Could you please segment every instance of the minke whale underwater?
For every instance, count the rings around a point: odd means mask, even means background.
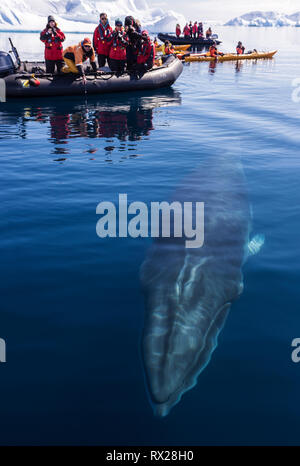
[[[196,385],[198,376],[208,364],[212,354],[217,345],[217,338],[224,325],[231,303],[241,295],[243,288],[242,267],[249,254],[256,254],[264,243],[264,235],[256,235],[249,244],[249,236],[251,229],[251,215],[243,169],[240,159],[227,154],[220,156],[210,156],[201,166],[184,184],[183,188],[177,191],[174,200],[181,202],[204,202],[204,245],[197,249],[186,249],[185,238],[159,238],[155,240],[141,268],[141,281],[145,298],[145,315],[142,339],[142,356],[148,392],[156,415],[165,417],[174,405],[178,403],[184,393]]]

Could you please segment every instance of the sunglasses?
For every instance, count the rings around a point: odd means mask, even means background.
[[[85,44],[84,43],[84,48],[86,48],[91,49],[91,45]]]
[[[102,17],[100,18],[103,22],[103,20],[107,20],[107,17]]]

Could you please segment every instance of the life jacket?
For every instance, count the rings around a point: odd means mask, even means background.
[[[63,48],[62,43],[65,39],[65,34],[55,25],[55,33],[48,34],[48,29],[51,27],[47,24],[46,28],[42,31],[40,35],[40,39],[45,45],[45,60],[63,60]]]
[[[63,52],[63,56],[68,59],[74,61],[75,65],[82,65],[85,60],[90,59],[91,62],[95,62],[95,53],[93,47],[88,51],[83,50],[82,43],[80,42],[79,44],[67,47]]]
[[[151,41],[150,38],[147,42],[143,42],[139,49],[137,57],[137,63],[140,64],[146,64],[150,67],[153,67],[155,60],[155,46]]]
[[[240,55],[244,54],[245,47],[244,49],[243,45],[242,47],[237,46],[236,50],[238,55]]]
[[[176,30],[176,36],[180,36],[181,34],[181,29],[177,27]]]
[[[174,48],[171,44],[171,46],[165,46],[164,50],[164,54],[166,55],[169,55],[174,54]]]
[[[208,56],[212,57],[216,57],[218,55],[218,51],[216,47],[213,45],[211,46],[210,46],[208,54]]]
[[[193,34],[196,34],[197,32],[198,26],[195,24],[194,23],[192,30]]]
[[[104,55],[108,56],[110,47],[109,43],[111,39],[111,36],[113,31],[111,27],[108,22],[107,22],[105,26],[102,25],[102,23],[99,23],[94,32],[93,39],[93,45],[95,50],[98,55]]]
[[[126,60],[126,49],[128,42],[128,38],[126,34],[122,30],[122,37],[121,40],[115,30],[112,36],[112,40],[110,42],[109,56],[111,59],[120,60]]]

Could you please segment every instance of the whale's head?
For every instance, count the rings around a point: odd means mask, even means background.
[[[199,305],[192,309],[179,308],[170,298],[169,303],[165,303],[165,308],[161,306],[151,311],[144,332],[142,346],[145,372],[149,394],[155,415],[162,417],[166,416],[179,401],[184,393],[196,385],[198,376],[209,362],[211,355],[217,344],[217,337],[225,322],[230,303],[226,303],[218,309],[209,310]]]

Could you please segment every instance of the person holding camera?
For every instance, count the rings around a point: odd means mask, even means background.
[[[136,66],[137,60],[138,51],[141,45],[141,27],[139,21],[134,19],[132,16],[127,16],[125,19],[125,30],[129,40],[129,44],[126,50],[127,70],[134,70]]]
[[[45,29],[41,32],[40,36],[40,40],[45,44],[45,56],[46,72],[53,74],[55,71],[55,67],[57,68],[57,72],[60,73],[63,65],[63,50],[62,43],[65,39],[65,34],[58,28],[54,16],[48,16],[48,21]]]
[[[104,67],[109,56],[110,43],[113,30],[109,23],[108,18],[106,13],[100,13],[100,23],[96,28],[94,32],[93,39],[93,45],[94,49],[98,56],[98,62],[99,68]]]
[[[128,45],[128,38],[124,30],[122,22],[119,18],[115,22],[115,29],[112,34],[112,38],[110,43],[109,58],[109,65],[111,70],[115,72],[119,76],[125,71],[126,61],[126,49]]]
[[[150,38],[148,31],[144,30],[141,34],[142,38],[141,45],[138,52],[137,59],[137,65],[136,65],[138,73],[143,73],[153,68],[155,59],[155,47],[153,43]]]

